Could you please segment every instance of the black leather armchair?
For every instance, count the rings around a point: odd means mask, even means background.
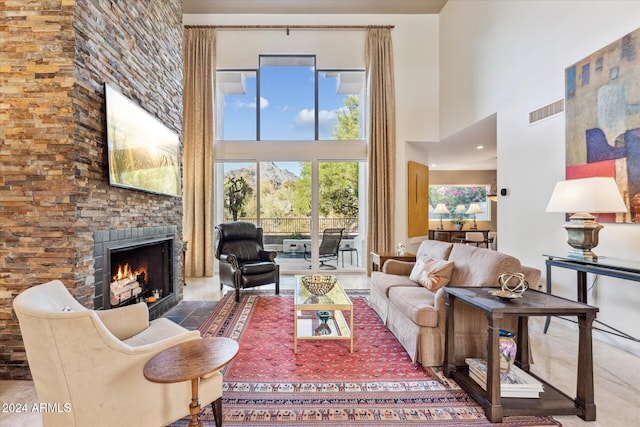
[[[220,224],[215,227],[217,243],[215,255],[219,262],[221,290],[224,285],[230,286],[235,289],[235,300],[239,302],[240,288],[248,288],[275,283],[276,294],[279,294],[279,265],[275,263],[277,253],[273,251],[265,251],[263,241],[263,230],[248,222],[237,221]]]

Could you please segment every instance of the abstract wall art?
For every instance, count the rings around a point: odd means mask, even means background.
[[[599,176],[614,177],[628,209],[628,213],[616,214],[598,214],[597,222],[640,223],[640,28],[570,66],[565,71],[566,165],[566,179],[572,179]]]

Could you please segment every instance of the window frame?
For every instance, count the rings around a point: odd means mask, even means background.
[[[334,139],[320,139],[320,131],[319,108],[320,102],[319,83],[320,73],[362,73],[363,77],[363,85],[366,85],[365,69],[345,69],[337,68],[325,69],[317,68],[317,55],[313,54],[258,54],[258,69],[249,68],[243,69],[218,69],[215,73],[255,73],[256,85],[255,132],[255,140],[224,139],[218,138],[220,126],[224,121],[224,96],[218,99],[219,90],[216,91],[214,102],[216,106],[214,113],[216,115],[215,126],[216,143],[221,142],[233,142],[242,141],[251,142],[300,141],[305,143],[314,142],[338,141]],[[314,140],[300,140],[294,139],[288,140],[270,139],[266,140],[262,139],[261,120],[261,93],[262,81],[260,68],[263,58],[313,58],[314,68]],[[367,134],[366,118],[364,112],[366,104],[366,91],[364,87],[359,98],[359,135],[362,139],[344,141],[367,141]],[[219,116],[218,112],[222,112],[223,114]],[[216,89],[218,82],[216,81]]]
[[[466,211],[469,207],[470,203],[479,203],[484,210],[482,213],[475,214],[476,221],[492,221],[492,217],[491,200],[489,199],[490,189],[491,186],[487,184],[429,184],[429,221],[446,221],[451,222],[453,219],[461,217],[468,221],[473,221],[475,215],[466,213]],[[445,214],[439,214],[433,212],[440,201],[439,200],[433,201],[431,195],[434,188],[461,188],[485,188],[485,198],[483,201],[471,202],[465,204],[465,212],[455,212],[456,206],[462,203],[457,203],[445,204],[451,213]]]

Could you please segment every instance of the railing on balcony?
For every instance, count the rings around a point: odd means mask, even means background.
[[[299,238],[307,238],[310,236],[311,224],[311,218],[266,218],[262,217],[260,222],[265,236],[274,235],[284,238],[296,237]],[[344,235],[352,237],[359,233],[358,226],[358,217],[336,217],[332,218],[319,218],[319,227],[320,233],[327,228],[344,228]],[[257,218],[246,217],[242,217],[237,220],[257,223]],[[225,218],[225,220],[230,221],[230,219]]]

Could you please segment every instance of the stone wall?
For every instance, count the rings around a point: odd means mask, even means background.
[[[32,285],[55,279],[61,279],[81,303],[92,308],[94,293],[93,233],[100,230],[171,225],[178,226],[178,239],[182,241],[182,199],[114,187],[108,185],[104,84],[108,83],[177,133],[182,135],[182,33],[180,0],[149,2],[125,0],[48,0],[5,3],[0,29],[0,134],[3,144],[0,148],[0,216],[2,223],[0,230],[0,379],[21,379],[29,376],[18,324],[11,305],[14,296]],[[183,283],[182,262],[180,258],[177,283]]]

